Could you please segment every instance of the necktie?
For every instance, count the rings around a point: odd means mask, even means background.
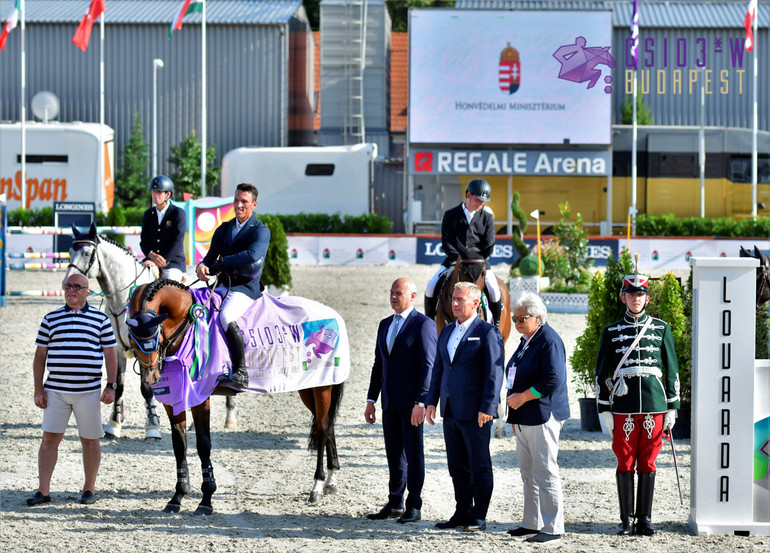
[[[391,329],[391,333],[388,342],[388,352],[390,353],[394,344],[398,331],[399,327],[399,323],[401,319],[400,315],[394,315],[394,320]]]

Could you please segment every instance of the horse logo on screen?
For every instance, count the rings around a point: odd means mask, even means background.
[[[611,69],[616,66],[616,62],[610,53],[610,46],[602,47],[586,47],[587,41],[583,36],[577,36],[573,44],[562,45],[553,53],[553,57],[561,64],[557,78],[578,83],[588,82],[587,89],[594,87],[602,75],[602,70],[595,67],[599,65],[606,65]],[[612,93],[612,76],[609,74],[603,78],[605,83],[604,92],[608,94]]]
[[[326,326],[326,324],[321,324],[320,329],[309,334],[305,342],[305,346],[307,349],[307,355],[310,359],[311,353],[320,359],[322,355],[325,355],[334,350],[336,346],[338,334],[334,329]]]
[[[500,55],[499,68],[499,84],[501,91],[511,95],[515,93],[519,88],[521,83],[521,65],[518,51],[508,43],[506,48],[503,49]]]

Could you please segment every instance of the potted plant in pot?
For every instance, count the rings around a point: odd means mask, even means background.
[[[589,307],[585,332],[577,340],[575,350],[570,358],[573,374],[573,381],[576,385],[577,391],[583,395],[579,400],[581,415],[581,429],[588,431],[601,431],[595,397],[596,391],[596,383],[595,370],[599,344],[603,327],[622,317],[623,308],[618,295],[624,274],[634,271],[630,255],[625,249],[618,260],[610,255],[606,271],[594,273],[589,286],[588,299]]]

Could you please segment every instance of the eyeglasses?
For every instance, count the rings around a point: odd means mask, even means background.
[[[523,323],[526,319],[534,317],[532,315],[518,316],[512,315],[512,319],[514,323]]]
[[[66,291],[68,291],[72,290],[76,292],[78,292],[82,290],[87,289],[87,287],[76,284],[63,284],[62,289]]]

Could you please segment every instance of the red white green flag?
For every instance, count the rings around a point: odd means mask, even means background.
[[[173,31],[182,29],[183,18],[187,15],[193,13],[201,13],[203,10],[203,0],[184,0],[184,1],[176,13],[169,27],[169,37],[171,37]]]
[[[0,34],[0,50],[4,51],[8,35],[17,25],[20,17],[20,0],[16,0],[15,5],[13,11],[9,15],[1,33]]]
[[[89,8],[84,15],[72,39],[73,43],[84,52],[87,50],[89,43],[92,30],[93,24],[106,9],[105,0],[91,0]]]

